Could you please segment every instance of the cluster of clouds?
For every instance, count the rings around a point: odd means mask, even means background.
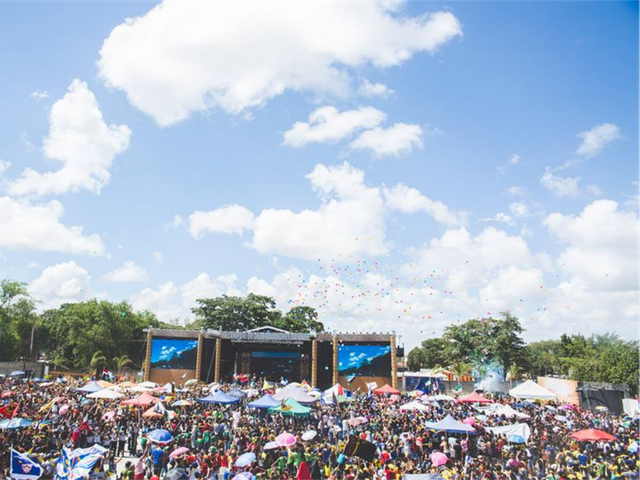
[[[388,254],[389,248],[385,241],[386,219],[393,212],[408,214],[425,213],[438,223],[447,226],[465,225],[468,220],[468,212],[459,212],[436,200],[432,200],[414,188],[399,183],[391,187],[367,185],[363,171],[346,162],[338,165],[318,164],[306,177],[321,202],[316,210],[265,209],[256,214],[241,205],[225,205],[210,211],[197,211],[191,214],[186,221],[177,215],[172,224],[176,226],[184,224],[193,238],[200,239],[209,233],[242,235],[246,231],[253,236],[245,245],[263,254],[307,260],[327,259],[363,255],[372,256]]]

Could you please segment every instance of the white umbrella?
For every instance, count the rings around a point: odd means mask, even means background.
[[[124,395],[113,390],[108,389],[104,389],[87,395],[87,398],[98,399],[118,399],[123,397]]]
[[[310,430],[303,433],[301,437],[303,441],[309,441],[316,437],[317,433],[317,432],[313,430]]]

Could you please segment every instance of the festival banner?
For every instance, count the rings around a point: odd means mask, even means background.
[[[39,464],[25,455],[20,453],[13,449],[11,449],[11,459],[10,478],[18,480],[36,480],[42,476],[43,470]]]

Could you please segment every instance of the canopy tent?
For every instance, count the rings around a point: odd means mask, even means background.
[[[510,405],[505,405],[500,407],[489,412],[489,415],[498,416],[503,416],[506,418],[511,418],[515,417],[519,418],[526,419],[530,418],[530,416],[526,414],[519,412],[511,407]]]
[[[103,389],[93,393],[87,395],[87,398],[100,399],[118,399],[124,397],[124,395],[113,390],[107,388],[103,388]]]
[[[426,422],[425,424],[428,429],[439,431],[445,431],[449,433],[475,433],[475,429],[471,426],[455,420],[451,415],[447,415],[445,418],[437,422]]]
[[[272,407],[268,409],[268,413],[280,413],[284,415],[299,416],[304,416],[309,415],[312,409],[301,404],[292,398],[287,398],[284,402],[277,406]]]
[[[311,405],[316,403],[317,399],[310,395],[302,388],[288,386],[284,388],[277,391],[273,396],[276,400],[285,400],[290,398],[295,400],[299,403],[305,405]]]
[[[473,393],[463,396],[459,397],[456,401],[456,403],[493,403],[493,401],[485,397],[474,391]]]
[[[417,401],[413,401],[408,403],[401,406],[399,410],[406,411],[427,411],[428,407],[423,403]]]
[[[122,401],[121,403],[122,405],[139,406],[148,406],[159,401],[160,400],[145,392],[139,396],[131,399]]]
[[[510,390],[509,393],[512,397],[520,399],[529,399],[552,400],[556,400],[556,395],[532,380],[527,380],[527,381]]]
[[[95,382],[103,388],[111,388],[115,386],[117,386],[116,385],[110,382],[103,380],[97,380],[99,381]]]
[[[207,396],[202,398],[197,398],[198,402],[204,403],[223,404],[230,404],[235,403],[240,401],[240,399],[235,397],[230,396],[221,391],[216,392],[211,394]]]
[[[101,390],[105,387],[103,387],[98,383],[94,381],[92,381],[82,387],[77,389],[77,391],[88,393],[93,393]]]
[[[509,438],[509,437],[518,436],[523,438],[526,443],[531,435],[531,431],[529,425],[525,423],[519,423],[510,425],[495,427],[487,427],[486,430],[490,432],[494,435],[503,435]]]
[[[381,387],[374,390],[374,393],[379,394],[400,394],[399,390],[395,389],[391,386],[387,384],[385,384],[385,385]]]
[[[601,430],[595,429],[585,429],[572,434],[572,438],[573,438],[579,441],[603,441],[607,442],[612,441],[616,439],[616,437],[608,433]]]
[[[272,407],[275,407],[281,404],[281,401],[274,398],[270,394],[266,394],[258,399],[254,401],[247,404],[246,406],[250,408],[264,409],[268,409]]]

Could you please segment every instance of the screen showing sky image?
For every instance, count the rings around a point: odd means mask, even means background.
[[[157,338],[152,340],[151,357],[151,368],[180,369],[195,369],[197,348],[198,344],[198,340]]]
[[[388,345],[340,345],[338,348],[338,370],[340,375],[373,376],[390,376],[391,372],[391,347]]]

